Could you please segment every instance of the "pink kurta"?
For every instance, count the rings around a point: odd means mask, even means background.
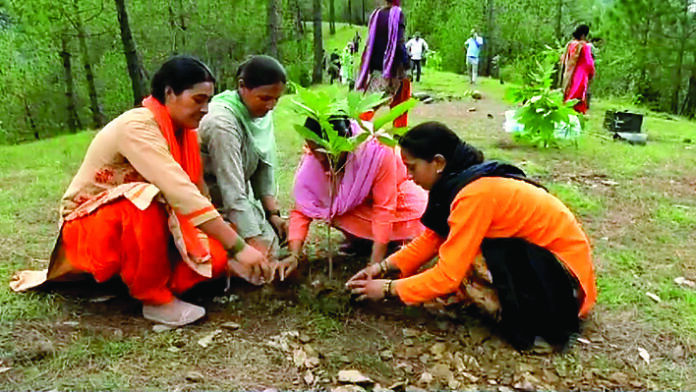
[[[594,77],[595,71],[595,66],[592,54],[591,45],[584,42],[573,40],[568,45],[563,60],[565,69],[564,76],[567,80],[564,84],[564,101],[576,99],[580,101],[574,108],[580,113],[586,114],[588,108],[587,103],[587,91],[590,79]]]
[[[355,236],[375,241],[379,243],[385,243],[392,241],[413,239],[425,229],[420,222],[420,218],[425,209],[427,201],[427,193],[413,182],[407,178],[406,169],[403,163],[393,150],[389,148],[389,153],[385,154],[381,160],[375,176],[369,196],[365,202],[349,211],[333,219],[333,225]],[[305,240],[312,218],[305,215],[296,207],[291,213],[289,228],[289,240]],[[320,180],[329,181],[328,172],[325,178]]]

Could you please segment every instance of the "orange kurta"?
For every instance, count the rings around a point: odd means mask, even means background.
[[[586,316],[596,301],[597,293],[589,240],[571,211],[558,199],[544,190],[520,180],[498,177],[485,177],[474,181],[459,191],[451,206],[448,221],[450,228],[449,236],[445,239],[428,229],[420,236],[390,258],[391,262],[398,267],[406,277],[395,282],[395,289],[404,303],[421,303],[457,291],[469,271],[484,238],[520,238],[544,248],[553,253],[577,279],[582,289],[581,298],[580,316]],[[413,276],[417,269],[436,255],[440,257],[435,267]]]
[[[377,171],[369,197],[365,202],[344,214],[334,218],[333,225],[355,236],[381,243],[392,241],[412,239],[420,234],[425,229],[419,220],[425,208],[426,198],[425,191],[407,178],[405,167],[394,151],[390,150],[381,161]],[[305,240],[312,219],[295,208],[291,213],[289,227],[289,240]],[[329,181],[328,176],[324,181]]]

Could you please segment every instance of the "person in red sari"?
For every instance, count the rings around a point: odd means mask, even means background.
[[[204,183],[196,128],[208,109],[208,103],[214,92],[214,77],[206,65],[194,58],[183,56],[166,61],[153,78],[151,95],[143,100],[143,107],[131,109],[112,121],[96,134],[77,173],[73,178],[61,201],[59,235],[47,271],[21,271],[10,285],[14,290],[20,291],[35,287],[49,280],[70,280],[79,275],[90,275],[99,283],[117,276],[126,284],[132,297],[142,301],[144,318],[176,327],[187,324],[205,316],[205,308],[179,300],[177,296],[202,281],[233,273],[259,285],[271,277],[271,267],[263,255],[244,241],[221,217],[209,200]]]
[[[592,46],[587,40],[590,28],[586,25],[579,25],[573,34],[574,39],[567,44],[565,52],[561,59],[561,85],[564,95],[564,101],[569,101],[575,99],[579,101],[573,108],[578,112],[584,114],[588,111],[588,107],[587,92],[590,80],[595,76],[595,65],[592,53]]]

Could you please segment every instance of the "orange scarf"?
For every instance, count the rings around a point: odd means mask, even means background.
[[[161,131],[168,144],[171,154],[188,175],[192,182],[198,186],[202,179],[202,167],[197,133],[195,129],[183,129],[179,138],[177,137],[168,108],[151,96],[149,96],[143,100],[142,104],[152,112]],[[205,262],[210,260],[210,252],[201,237],[208,239],[184,215],[176,212],[182,234],[188,253],[193,256],[194,260]]]

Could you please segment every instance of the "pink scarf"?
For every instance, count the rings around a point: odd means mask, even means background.
[[[330,203],[329,193],[330,179],[319,161],[309,152],[305,153],[301,161],[295,178],[294,195],[297,209],[308,217],[327,221],[337,216],[342,215],[360,205],[366,200],[370,193],[377,173],[377,168],[389,148],[372,139],[360,146],[355,152],[348,155],[342,178],[340,178],[334,198],[333,208],[329,211]],[[356,135],[362,131],[355,122],[351,122],[352,134]]]

